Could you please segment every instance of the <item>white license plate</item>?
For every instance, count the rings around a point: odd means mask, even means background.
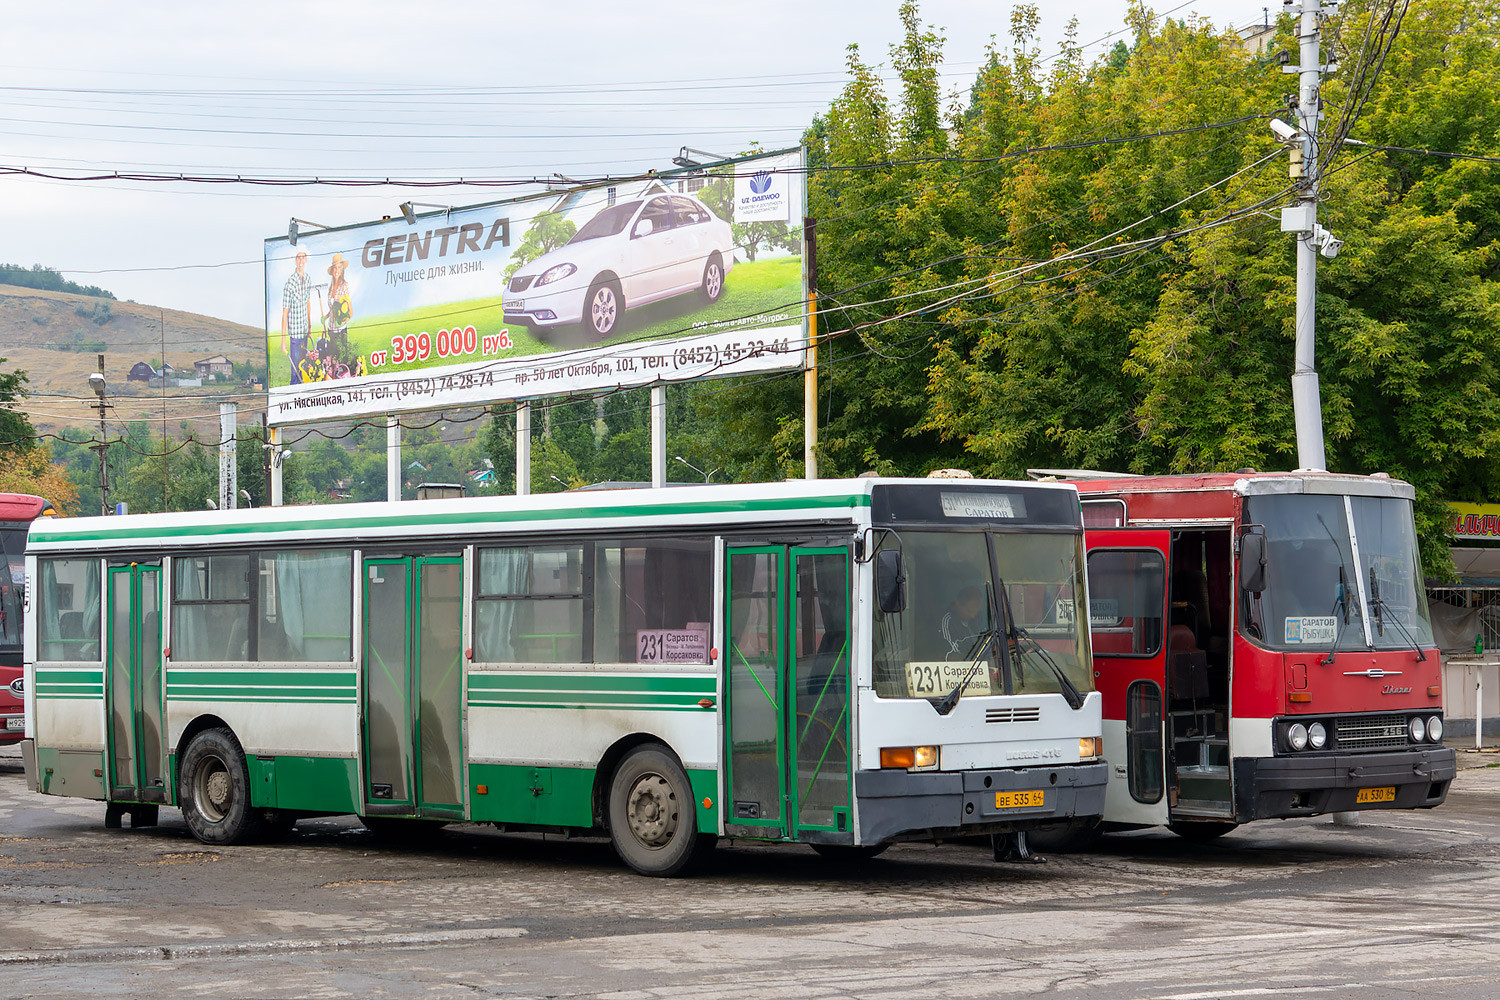
[[[6,726],[8,731],[24,731],[25,725],[24,717],[8,718]]]
[[[946,695],[968,677],[968,682],[963,691],[963,695],[984,695],[992,693],[990,683],[988,664],[983,662],[976,667],[971,662],[955,661],[910,661],[906,665],[910,697],[933,697]]]

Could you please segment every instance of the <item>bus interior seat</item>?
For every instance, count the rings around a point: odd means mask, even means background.
[[[1171,630],[1169,642],[1170,662],[1170,683],[1173,700],[1180,702],[1195,701],[1210,697],[1207,656],[1197,645],[1191,628],[1185,625],[1174,625]]]
[[[67,611],[61,613],[59,617],[59,639],[66,641],[76,641],[85,639],[83,619],[84,613],[80,611]]]

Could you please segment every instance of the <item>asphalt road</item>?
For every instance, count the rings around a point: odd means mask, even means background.
[[[712,871],[692,881],[650,880],[628,873],[602,841],[502,835],[481,827],[452,827],[426,848],[399,850],[381,846],[352,819],[304,821],[283,845],[208,849],[189,837],[177,812],[165,809],[157,829],[105,831],[100,804],[28,794],[16,759],[0,753],[0,996],[279,998],[469,997],[745,1000],[749,998],[950,998],[1055,995],[1104,1000],[1212,1000],[1248,997],[1493,998],[1500,988],[1500,754],[1468,754],[1447,805],[1421,813],[1365,812],[1355,828],[1322,819],[1264,823],[1203,846],[1154,831],[1108,838],[1102,850],[1034,865],[998,865],[977,845],[902,846],[861,865],[837,868],[802,847],[721,846]]]

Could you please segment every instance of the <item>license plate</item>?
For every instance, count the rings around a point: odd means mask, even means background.
[[[981,662],[976,668],[971,662],[943,661],[913,661],[906,664],[910,697],[924,697],[945,696],[967,678],[968,682],[963,691],[962,695],[984,695],[992,693],[988,665]]]
[[[525,300],[520,298],[503,301],[506,311],[519,312],[525,308]]]
[[[1394,786],[1379,787],[1362,789],[1357,793],[1356,804],[1363,804],[1389,802],[1394,802],[1396,798],[1396,790]]]
[[[22,731],[25,727],[25,722],[24,717],[8,718],[6,727],[8,731]]]
[[[1039,808],[1045,807],[1045,793],[1040,790],[1025,790],[1027,791],[999,792],[995,794],[995,805],[997,809]]]

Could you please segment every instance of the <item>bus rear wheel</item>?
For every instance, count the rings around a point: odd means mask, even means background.
[[[214,845],[230,845],[254,842],[263,834],[265,826],[263,812],[251,806],[249,775],[243,751],[230,730],[219,728],[202,731],[192,739],[183,758],[179,788],[179,801],[188,829],[202,843]]]
[[[608,793],[608,823],[611,840],[617,854],[629,867],[646,876],[673,877],[688,873],[704,860],[716,842],[715,835],[697,833],[694,795],[686,774],[668,750],[659,744],[645,744],[630,751],[615,770]]]

